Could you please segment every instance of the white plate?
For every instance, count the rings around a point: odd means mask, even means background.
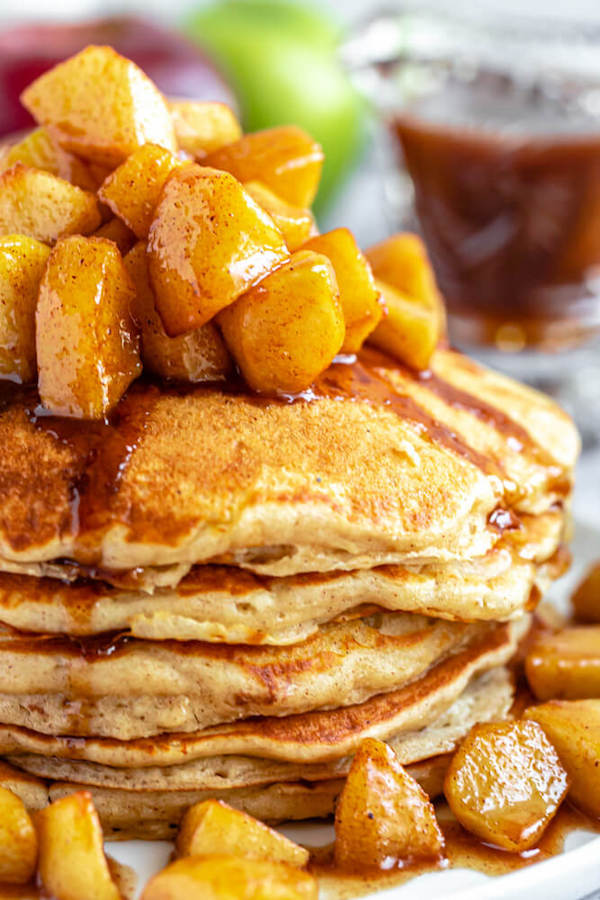
[[[469,869],[453,869],[422,875],[400,886],[377,892],[377,900],[428,900],[432,898],[451,898],[455,900],[521,900],[531,894],[543,896],[543,900],[574,900],[600,890],[600,837],[592,832],[578,831],[567,836],[565,851],[556,857],[506,875],[490,877]],[[559,608],[565,608],[569,595],[589,563],[600,557],[600,530],[587,524],[577,522],[572,546],[574,561],[571,571],[554,585],[548,595]],[[140,891],[149,877],[166,865],[172,850],[172,844],[165,842],[131,841],[107,844],[107,851],[119,861],[132,867],[138,875]],[[282,829],[291,837],[313,846],[326,844],[333,840],[333,830],[330,825],[306,823]]]

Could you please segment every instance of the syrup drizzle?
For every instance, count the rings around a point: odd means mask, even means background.
[[[509,531],[517,530],[521,528],[521,521],[513,511],[498,505],[488,516],[488,525],[500,534]]]
[[[382,371],[396,369],[443,400],[447,405],[470,414],[505,436],[512,452],[526,452],[539,465],[550,470],[553,481],[552,487],[558,494],[567,495],[570,490],[570,484],[553,458],[531,435],[526,428],[492,404],[450,383],[431,370],[415,371],[392,359],[374,348],[366,347],[361,353],[361,359],[367,361],[372,369],[376,368]]]
[[[501,410],[485,401],[451,384],[430,370],[418,373],[418,381],[450,406],[465,411],[491,426],[506,437],[511,450],[520,453],[526,450],[532,459],[538,464],[548,469],[552,479],[552,490],[561,495],[567,495],[570,490],[570,484],[555,461],[541,445],[536,442],[525,428]]]
[[[360,357],[354,365],[335,364],[329,367],[315,383],[312,390],[316,398],[321,397],[332,399],[362,401],[374,406],[390,408],[401,418],[414,424],[421,435],[463,457],[487,474],[493,474],[504,478],[504,474],[495,462],[469,446],[451,429],[431,416],[408,394],[403,394],[392,386],[386,376],[386,370],[394,367],[394,363],[383,355],[369,349],[360,353]]]
[[[121,520],[127,521],[127,510],[113,510],[113,503],[118,494],[123,476],[144,434],[154,407],[161,397],[161,390],[157,385],[140,380],[135,382],[119,403],[110,419],[103,421],[87,421],[50,415],[40,406],[26,407],[26,412],[31,423],[38,429],[52,436],[57,442],[70,448],[72,452],[72,468],[69,474],[69,495],[70,518],[65,530],[79,539],[78,554],[82,562],[92,565],[97,560],[95,552],[86,552],[84,536],[105,531],[119,512]]]

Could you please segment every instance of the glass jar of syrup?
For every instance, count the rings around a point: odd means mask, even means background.
[[[600,420],[600,37],[600,17],[593,23],[560,16],[541,18],[476,5],[460,15],[421,5],[399,7],[362,25],[342,49],[357,82],[379,110],[386,125],[391,150],[390,187],[395,227],[418,229],[426,241],[447,306],[452,341],[517,376],[552,389],[580,417],[578,405],[596,401]],[[582,399],[581,379],[587,382]]]

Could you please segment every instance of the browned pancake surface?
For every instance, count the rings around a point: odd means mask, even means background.
[[[281,557],[290,557],[289,570],[347,568],[358,558],[363,566],[426,554],[447,558],[462,558],[488,550],[497,538],[485,523],[498,504],[538,512],[567,493],[578,444],[574,430],[562,413],[546,398],[482,370],[457,355],[440,350],[434,362],[436,385],[397,366],[368,350],[357,365],[331,367],[306,398],[292,402],[266,400],[234,392],[201,388],[177,391],[137,382],[122,401],[111,425],[67,421],[37,415],[32,395],[8,404],[0,416],[0,489],[4,498],[0,512],[0,556],[21,562],[69,558],[114,569],[200,562],[219,556],[250,566]]]

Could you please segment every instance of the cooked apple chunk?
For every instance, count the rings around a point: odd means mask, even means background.
[[[123,221],[115,216],[110,219],[93,232],[93,236],[113,241],[117,246],[121,254],[124,255],[130,251],[136,242],[136,237],[132,231],[127,227]]]
[[[74,185],[89,191],[94,191],[96,187],[95,181],[89,169],[83,161],[62,149],[45,128],[40,127],[33,130],[18,142],[7,148],[0,159],[0,169],[4,170],[20,163],[28,167],[43,170],[60,177]]]
[[[198,160],[227,144],[237,141],[242,135],[241,127],[233,111],[225,104],[217,102],[205,102],[186,100],[176,100],[169,104],[177,141],[179,148]]]
[[[344,338],[345,326],[333,267],[326,257],[309,251],[298,251],[289,261],[263,280],[221,313],[218,320],[226,342],[249,385],[256,391],[270,394],[299,392],[307,388],[330,364],[339,351]]]
[[[121,900],[118,889],[112,880],[103,848],[103,833],[90,793],[81,791],[56,801],[33,816],[39,842],[38,876],[45,895],[60,900]]]
[[[140,328],[141,352],[144,368],[164,378],[187,382],[217,381],[222,379],[231,371],[231,358],[217,328],[211,323],[174,338],[168,337],[156,309],[154,294],[149,281],[146,245],[140,241],[125,257],[124,263],[135,286],[136,296],[132,307],[134,316]]]
[[[135,151],[116,169],[107,178],[98,191],[99,199],[108,206],[115,215],[119,217],[138,238],[142,239],[147,237],[163,186],[173,169],[181,164],[180,160],[166,149],[154,144],[146,144]]]
[[[131,314],[131,307],[135,297],[135,290],[116,246],[105,239],[74,236],[59,242],[51,253],[40,288],[36,319],[36,342],[40,395],[43,405],[54,414],[91,419],[102,419],[113,409],[131,382],[140,374],[139,343]]]
[[[176,149],[175,134],[168,106],[163,96],[140,68],[108,47],[92,45],[40,76],[21,95],[22,103],[39,124],[51,128],[53,135],[63,148],[86,160],[109,166],[117,166],[135,150],[146,143],[155,143],[175,153]]]
[[[167,334],[175,336],[202,326],[289,257],[283,238],[268,215],[260,208],[229,173],[190,164],[175,169],[165,184],[150,231],[148,245],[150,277],[156,299],[156,304]]]
[[[50,251],[46,245],[34,239],[20,235],[0,236],[0,379],[7,379],[20,383],[30,383],[36,380],[35,318],[39,287]]]
[[[32,879],[35,869],[38,845],[36,833],[30,818],[21,799],[5,787],[0,787],[0,883],[24,884]]]
[[[181,859],[173,863],[153,877],[146,886],[140,900],[194,900],[198,898],[205,900],[318,900],[318,889],[316,879],[311,875],[295,867],[278,862],[272,862],[227,855],[205,857],[195,856]]]
[[[600,623],[600,562],[598,562],[590,568],[572,596],[572,604],[575,616],[578,621],[592,623]]]
[[[527,709],[525,713],[526,718],[534,721],[540,725],[555,748],[571,780],[569,796],[575,805],[594,818],[600,818],[600,699],[586,699],[588,700],[568,701],[555,700]]]
[[[260,182],[252,181],[244,184],[245,189],[261,208],[265,210],[271,217],[283,236],[290,252],[297,250],[312,235],[317,233],[316,224],[310,209],[293,206],[279,197],[268,188]]]
[[[17,164],[0,175],[0,235],[22,234],[46,243],[52,243],[61,238],[73,234],[89,234],[101,225],[101,217],[95,196],[76,187],[50,173]]]
[[[225,855],[229,854],[284,863],[300,867],[305,866],[309,860],[309,852],[305,849],[251,816],[233,808],[221,801],[209,800],[194,805],[187,812],[182,821],[176,843],[176,849],[179,856]]]
[[[415,298],[401,293],[385,283],[375,278],[375,283],[387,310],[387,314],[368,337],[367,341],[414,369],[423,370],[427,368],[440,336],[435,316]]]
[[[335,817],[335,861],[342,868],[357,870],[389,868],[401,861],[439,857],[443,850],[444,840],[430,800],[416,781],[407,773],[390,747],[381,741],[369,738],[362,742],[355,756],[345,784],[337,802]]]
[[[539,700],[560,699],[578,699],[600,697],[600,626],[592,625],[566,628],[554,633],[540,634],[530,648],[525,660],[525,670],[531,690]]]
[[[228,171],[241,181],[260,181],[279,196],[295,206],[308,207],[312,204],[318,188],[324,156],[320,145],[301,129],[295,126],[281,126],[245,135],[239,140],[207,155],[205,165]]]
[[[541,727],[531,721],[521,721],[479,724],[473,727],[452,759],[445,779],[444,792],[450,808],[463,827],[484,841],[514,852],[525,851],[536,843],[557,811],[568,790],[569,779],[556,751]]]
[[[388,284],[396,290],[420,301],[427,308],[433,311],[439,320],[438,325],[442,333],[445,327],[445,307],[437,286],[434,273],[421,237],[411,233],[399,233],[366,250],[366,255],[371,265],[375,277]]]
[[[304,245],[304,249],[311,250],[326,255],[333,265],[340,293],[340,298],[346,325],[346,332],[341,352],[348,353],[357,353],[367,336],[374,330],[382,318],[384,310],[379,301],[380,293],[375,284],[369,263],[363,255],[350,231],[345,228],[340,228],[312,238]]]

